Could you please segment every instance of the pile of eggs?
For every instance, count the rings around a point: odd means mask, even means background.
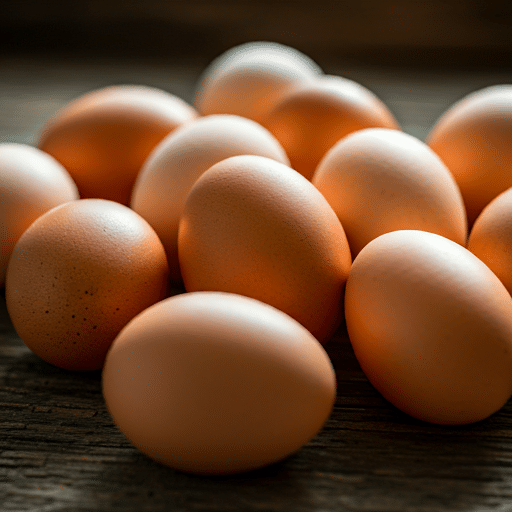
[[[421,420],[450,426],[480,421],[500,409],[512,395],[512,190],[512,87],[504,85],[482,89],[457,102],[437,121],[425,143],[402,131],[390,110],[371,91],[354,81],[324,73],[315,62],[297,50],[279,44],[262,42],[239,45],[217,58],[202,72],[194,106],[163,90],[135,85],[113,86],[90,92],[69,103],[45,124],[37,146],[0,143],[0,286],[4,286],[8,312],[16,331],[30,349],[47,362],[68,370],[102,370],[103,395],[113,420],[132,443],[153,459],[184,472],[208,474],[236,473],[262,467],[291,455],[317,434],[331,414],[336,395],[336,374],[323,346],[344,321],[360,367],[377,390],[396,407]]]

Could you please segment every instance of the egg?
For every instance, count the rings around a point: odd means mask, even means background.
[[[336,395],[336,380],[333,367],[324,349],[306,329],[281,311],[253,299],[232,294],[215,292],[198,292],[180,294],[157,303],[134,318],[117,336],[108,353],[102,375],[103,394],[109,411],[118,427],[135,446],[152,459],[178,470],[199,474],[233,474],[256,469],[284,459],[298,450],[319,432],[331,413]]]
[[[459,188],[450,172],[438,156],[422,141],[401,131],[384,128],[367,128],[350,134],[338,141],[321,160],[311,181],[326,198],[343,225],[354,258],[370,240],[384,233],[401,229],[423,230],[439,234],[465,246],[467,235],[467,225],[465,208]]]
[[[167,292],[168,268],[164,249],[156,234],[144,219],[127,207],[116,202],[100,199],[81,199],[57,206],[36,219],[19,239],[14,248],[8,265],[6,279],[6,305],[15,330],[28,347],[37,355],[49,363],[68,370],[95,370],[101,368],[108,348],[115,337],[128,321],[144,309],[165,297]]]
[[[354,259],[346,285],[345,302],[346,326],[356,357],[369,380],[382,395],[399,409],[420,420],[440,424],[467,424],[483,420],[500,409],[512,395],[512,298],[494,273],[465,247],[439,235],[417,230],[402,230],[384,234],[368,243]]]
[[[0,143],[0,288],[5,286],[5,279],[8,262],[15,244],[19,238],[32,222],[45,212],[58,205],[79,198],[78,191],[76,185],[67,171],[58,161],[46,153],[30,145],[13,143]]]
[[[461,190],[465,202],[470,227],[484,207],[496,196],[512,186],[512,113],[512,85],[496,85],[478,90],[461,99],[449,108],[432,127],[426,142],[443,160],[454,176]]]
[[[165,91],[148,86],[128,85],[114,85],[89,92],[70,102],[57,112],[44,126],[37,146],[55,157],[68,171],[74,179],[83,198],[101,198],[128,204],[133,184],[142,165],[150,152],[163,137],[180,125],[197,117],[195,109],[179,97]]]
[[[290,164],[286,153],[272,134],[256,122],[240,116],[228,115],[211,115],[202,117],[175,130],[161,141],[146,160],[134,185],[130,206],[147,220],[156,231],[163,243],[168,256],[171,278],[174,282],[181,283],[177,244],[179,220],[188,194],[194,183],[209,167],[222,160],[231,156],[247,154],[264,156],[285,164]]]
[[[252,297],[282,310],[307,328],[321,342],[327,341],[341,322],[343,315],[342,301],[344,286],[351,262],[350,251],[343,228],[334,212],[320,192],[300,174],[280,162],[262,156],[242,155],[225,159],[205,171],[192,188],[185,204],[178,231],[178,256],[186,291],[224,291]]]
[[[199,78],[195,98],[195,106],[202,115],[217,114],[233,114],[249,118],[260,123],[275,103],[290,86],[300,81],[308,80],[322,73],[321,68],[309,57],[294,48],[279,43],[263,41],[254,41],[235,46],[223,53],[207,66]]]
[[[320,160],[331,147],[340,139],[351,132],[365,128],[376,127],[399,129],[399,126],[392,113],[376,95],[364,86],[354,81],[336,75],[323,75],[314,80],[298,84],[287,92],[274,106],[262,123],[278,139],[288,155],[292,167],[307,178],[311,178]]]
[[[467,248],[489,267],[497,276],[505,286],[508,291],[512,294],[512,256],[511,252],[512,244],[512,187],[500,194],[487,205],[478,216],[472,228],[467,244]]]

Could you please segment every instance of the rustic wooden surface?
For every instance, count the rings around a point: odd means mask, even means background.
[[[109,511],[336,512],[391,512],[512,511],[512,402],[487,420],[464,427],[443,427],[416,421],[392,407],[373,389],[358,366],[342,326],[326,347],[338,373],[338,396],[332,416],[323,429],[311,442],[285,461],[251,473],[227,477],[200,477],[187,475],[159,465],[142,455],[119,433],[108,414],[101,395],[100,372],[74,373],[50,366],[31,353],[15,333],[8,317],[2,290],[0,298],[0,510],[36,512],[81,511]],[[194,86],[201,68],[183,63],[168,64],[104,63],[35,60],[3,57],[0,61],[0,140],[34,144],[43,123],[62,104],[90,89],[115,83],[141,83],[162,87],[192,102]],[[446,106],[470,91],[494,83],[512,83],[512,72],[478,73],[442,73],[345,67],[335,62],[319,62],[327,72],[341,74],[367,85],[390,106],[406,131],[422,139]]]

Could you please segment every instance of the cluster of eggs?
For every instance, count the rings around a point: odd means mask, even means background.
[[[346,78],[325,74],[313,60],[296,50],[273,42],[238,45],[216,59],[202,72],[194,106],[167,92],[146,86],[118,85],[90,92],[66,105],[45,125],[37,147],[0,143],[0,286],[4,286],[9,315],[21,339],[45,361],[68,370],[102,370],[103,395],[114,421],[135,446],[155,460],[185,472],[213,474],[253,470],[289,456],[316,435],[331,414],[336,395],[336,374],[323,346],[344,321],[358,362],[372,384],[394,405],[418,419],[441,424],[463,424],[482,420],[503,407],[512,392],[512,187],[512,86],[497,86],[477,91],[454,105],[438,120],[425,143],[403,132],[389,109],[368,88]]]

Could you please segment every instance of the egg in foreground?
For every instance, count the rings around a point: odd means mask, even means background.
[[[6,305],[15,330],[28,347],[45,361],[61,368],[72,370],[95,370],[101,368],[109,346],[122,327],[139,312],[165,297],[167,292],[168,268],[164,249],[156,234],[145,220],[127,207],[116,202],[99,199],[81,199],[58,206],[39,217],[22,235],[15,246],[8,266],[6,280]]]
[[[179,225],[178,243],[179,261],[186,291],[224,291],[252,297],[280,309],[302,324],[321,342],[327,341],[342,321],[343,313],[343,291],[351,261],[350,251],[343,228],[334,212],[320,192],[304,177],[286,165],[261,156],[244,155],[227,158],[208,169],[196,182],[189,193]]]
[[[466,424],[483,420],[500,409],[512,395],[512,298],[494,273],[473,254],[460,245],[439,235],[422,231],[402,230],[381,235],[363,248],[354,261],[347,281],[345,297],[345,317],[349,337],[360,365],[369,380],[384,397],[401,410],[418,419],[439,424]]]
[[[103,394],[110,413],[118,427],[137,448],[154,460],[178,470],[200,474],[228,474],[253,470],[282,460],[298,450],[319,432],[331,413],[336,394],[336,378],[329,357],[314,337],[296,321],[272,307],[250,298],[218,292],[197,292],[177,295],[152,306],[133,319],[119,334],[109,350],[102,374]]]

